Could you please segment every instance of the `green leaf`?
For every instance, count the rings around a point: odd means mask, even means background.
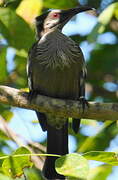
[[[116,130],[116,126],[113,121],[106,121],[99,130],[95,136],[86,137],[86,138],[83,143],[83,141],[82,141],[78,148],[77,152],[82,152],[93,151],[97,150],[102,151],[107,147],[108,147],[109,143],[110,140],[114,138],[113,137],[116,135],[112,133],[114,132],[113,131],[114,127]],[[101,141],[103,141],[105,142],[101,144]],[[107,133],[107,137],[106,135]]]
[[[8,110],[4,110],[2,114],[3,117],[6,121],[10,121],[14,114],[13,112]]]
[[[13,9],[16,9],[20,2],[21,1],[23,0],[5,0],[5,7],[9,7]]]
[[[11,178],[0,173],[0,180],[14,180],[12,179]]]
[[[81,124],[83,125],[87,125],[95,127],[97,127],[98,123],[95,119],[94,121],[91,119],[81,119]]]
[[[98,31],[100,33],[101,33],[105,30],[105,26],[109,23],[115,14],[116,10],[118,6],[118,3],[114,3],[110,5],[100,14],[100,15],[98,19],[98,20],[101,24],[101,26]]]
[[[39,172],[39,169],[33,168],[29,168],[31,169],[28,168],[26,169],[24,170],[26,171],[24,171],[27,178],[27,180],[44,180],[44,179],[41,174],[42,174],[40,170]]]
[[[94,160],[103,162],[109,164],[113,166],[118,166],[118,153],[114,152],[110,152],[96,151],[89,151],[91,152],[84,153],[83,156],[88,160]]]
[[[43,1],[41,0],[22,0],[17,9],[16,10],[17,14],[19,15],[29,23],[32,23],[34,21],[35,17],[39,15],[40,14],[41,14],[43,3]]]
[[[7,175],[13,177],[13,178],[21,176],[23,173],[23,169],[26,167],[31,167],[32,165],[32,163],[30,159],[30,156],[25,156],[25,154],[30,154],[30,151],[25,147],[20,147],[20,148],[16,150],[13,154],[4,160],[2,166],[3,172]],[[21,156],[15,157],[14,155],[19,155],[19,154],[23,156]]]
[[[105,31],[106,25],[108,25],[111,20],[115,14],[116,19],[118,16],[117,17],[118,13],[118,3],[114,3],[110,5],[99,15],[98,20],[98,22],[95,26],[92,31],[88,36],[87,40],[90,42],[95,42],[99,34],[103,33]]]
[[[28,58],[21,55],[17,55],[17,53],[14,58],[15,68],[16,73],[17,71],[17,77],[15,83],[17,86],[17,87],[22,88],[27,87],[27,80],[26,75],[27,77],[26,72],[26,58]]]
[[[6,65],[7,66],[6,56],[7,48],[5,47],[6,48],[1,48],[0,51],[0,82],[4,82],[6,79],[8,74],[7,69]],[[1,28],[1,27],[0,26],[0,28]]]
[[[90,34],[88,35],[87,40],[91,43],[95,42],[99,34],[98,32],[101,27],[102,24],[101,23],[97,23]]]
[[[89,175],[88,176],[88,180],[106,180],[108,176],[109,176],[112,171],[112,166],[108,165],[104,164],[106,165],[101,165],[101,166],[90,169]]]
[[[12,10],[8,8],[0,8],[0,31],[2,34],[7,40],[9,45],[15,47],[17,49],[29,49],[29,47],[31,47],[34,37],[34,34],[29,25],[19,16]]]
[[[88,0],[86,1],[82,1],[85,3],[86,2],[88,6],[93,7],[96,9],[98,9],[98,8],[101,4],[101,0]]]
[[[60,174],[65,175],[63,176],[68,176],[74,178],[86,179],[89,171],[88,161],[83,157],[80,155],[76,153],[71,153],[73,154],[70,154],[63,156],[62,157],[57,159],[56,162],[56,171]]]
[[[0,139],[5,140],[10,140],[10,138],[3,132],[5,131],[0,130]]]
[[[53,0],[44,0],[44,6],[47,8],[61,8],[59,9],[63,8],[61,9],[66,8],[71,8],[77,6],[78,2],[79,1],[75,0],[68,1],[68,4],[66,0],[61,1]]]
[[[100,14],[100,15],[98,19],[99,22],[105,25],[107,25],[110,21],[114,14],[115,10],[118,6],[118,3],[114,3],[110,5]]]

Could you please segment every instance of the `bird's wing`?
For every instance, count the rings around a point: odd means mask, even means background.
[[[27,70],[28,82],[29,90],[32,91],[33,91],[33,84],[32,75],[33,77],[32,72],[32,67],[31,69],[32,65],[33,61],[32,63],[33,59],[33,55],[35,50],[35,48],[37,44],[37,43],[38,42],[34,43],[32,47],[30,49],[28,53],[27,66]]]
[[[78,78],[80,79],[79,83],[80,81],[79,86],[79,99],[81,97],[85,97],[85,80],[87,75],[87,71],[85,61],[83,54],[83,53],[80,47],[78,46],[79,51],[81,55],[80,60],[81,58],[82,64],[82,69],[80,73]]]
[[[79,95],[78,97],[79,97],[78,101],[80,98],[83,98],[84,100],[85,96],[85,80],[87,75],[87,71],[84,58],[81,48],[77,45],[80,53],[81,55],[81,59],[83,66],[82,64],[82,68],[81,73],[80,73],[78,78],[80,79],[79,82],[78,87],[79,85],[79,93],[78,91]],[[73,118],[72,124],[72,128],[75,133],[78,133],[80,125],[80,119]],[[84,105],[82,106],[84,107]],[[84,108],[82,109],[84,110]]]
[[[34,43],[30,50],[29,49],[27,64],[27,69],[28,83],[29,88],[30,92],[29,95],[30,93],[29,97],[30,101],[33,97],[34,96],[38,93],[34,90],[33,85],[33,76],[32,67],[33,59],[33,55],[35,52],[37,44],[37,43],[38,42]],[[47,118],[45,114],[37,111],[36,112],[38,119],[43,131],[46,131],[47,129]]]

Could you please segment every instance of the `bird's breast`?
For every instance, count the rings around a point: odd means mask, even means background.
[[[37,62],[40,64],[45,65],[45,67],[50,67],[54,69],[54,68],[58,67],[62,69],[66,66],[69,67],[74,63],[79,63],[81,60],[80,55],[81,57],[81,53],[80,50],[77,45],[76,45],[74,41],[73,41],[69,38],[62,34],[54,34],[54,36],[44,37],[43,38],[38,44],[36,50],[36,54],[35,54]]]

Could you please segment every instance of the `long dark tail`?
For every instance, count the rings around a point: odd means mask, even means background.
[[[47,154],[52,154],[63,155],[68,154],[68,120],[65,124],[61,129],[57,129],[51,126],[47,123],[47,118],[45,114],[44,113],[36,112],[38,119],[43,131],[46,131],[47,129]],[[59,179],[65,179],[65,177],[57,173],[55,169],[55,160],[58,158],[56,157],[47,156],[44,164],[43,171],[43,176],[47,179],[49,180],[54,179],[52,180]],[[77,132],[78,134],[80,123],[80,119],[75,119],[74,117],[72,124],[72,128],[76,134]]]
[[[74,118],[72,122],[72,127],[73,131],[77,134],[79,131],[79,130],[81,119]]]
[[[49,125],[48,124],[47,133],[47,153],[50,154],[64,155],[68,153],[68,122],[66,122],[66,124],[60,129],[56,129],[53,127]],[[55,169],[55,160],[58,158],[56,157],[47,156],[45,161],[43,169],[43,173],[44,177],[51,180],[51,179],[55,180],[53,179],[65,179],[65,177],[57,173]]]

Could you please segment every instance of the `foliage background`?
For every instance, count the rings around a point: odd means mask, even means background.
[[[79,16],[73,18],[71,22],[67,27],[64,32],[70,35],[76,42],[80,44],[86,59],[88,72],[86,87],[86,95],[88,99],[94,101],[117,102],[118,98],[118,3],[114,0],[80,0],[79,2],[75,0],[7,0],[0,0],[0,77],[0,84],[18,88],[27,89],[26,66],[28,49],[31,47],[33,42],[35,42],[35,37],[34,18],[49,8],[62,8],[64,9],[77,6],[79,3],[92,6],[97,9],[97,13],[89,12],[91,13],[85,15],[84,22],[77,20]],[[30,111],[23,111],[23,112],[16,108],[14,108],[1,104],[0,107],[0,154],[10,153],[19,146],[19,141],[12,137],[11,134],[15,136],[20,139],[21,144],[25,144],[32,145],[34,151],[37,152],[37,149],[30,140],[35,140],[35,142],[40,142],[44,147],[46,143],[45,137],[40,140],[40,137],[35,139],[33,135],[38,136],[46,136],[40,133],[39,125],[35,122],[36,118]],[[117,123],[109,121],[105,122],[101,121],[86,120],[82,120],[82,123],[80,133],[76,135],[69,129],[70,136],[72,140],[70,146],[75,148],[77,152],[84,152],[96,150],[109,151],[118,151],[118,138],[117,134],[118,132]],[[109,176],[113,170],[112,166],[104,165],[100,165],[92,170],[92,175],[90,175],[89,180],[97,180],[100,178],[101,180],[110,179]],[[43,159],[38,159],[40,165],[29,170],[28,169],[24,170],[28,180],[42,179],[38,170],[41,168]],[[79,26],[86,28],[85,26],[87,19],[95,22],[91,29],[88,24],[88,32],[79,33]],[[0,180],[4,179],[8,180],[12,179],[6,176],[2,168],[0,168]],[[33,137],[33,138],[26,140],[24,137],[27,130]],[[21,136],[15,132],[15,126],[19,127],[22,132]],[[20,123],[18,119],[25,121],[25,128],[21,127]],[[12,131],[9,135],[9,128],[8,124],[12,125]],[[30,124],[26,123],[27,119],[31,119]],[[20,177],[16,179],[24,179],[24,177]],[[117,175],[118,179],[118,174],[114,176],[114,180]],[[13,119],[15,120],[13,126]],[[4,128],[7,127],[8,131]],[[35,131],[31,130],[32,127]]]

